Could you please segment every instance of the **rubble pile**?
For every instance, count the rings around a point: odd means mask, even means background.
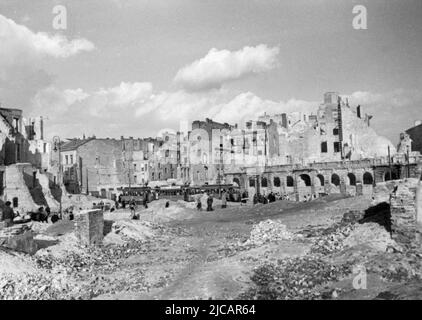
[[[0,300],[58,300],[89,299],[91,298],[88,292],[82,286],[70,281],[64,277],[52,277],[40,274],[23,274],[11,277],[0,276]]]
[[[284,240],[290,240],[293,238],[293,234],[287,230],[286,226],[280,222],[273,220],[266,220],[261,222],[254,226],[251,232],[249,239],[242,244],[245,246],[259,246],[269,242]]]
[[[359,210],[353,210],[346,212],[343,216],[341,221],[340,224],[345,225],[351,223],[356,223],[364,217],[364,213],[366,212]]]
[[[103,241],[107,244],[110,243],[122,244],[127,242],[131,240],[139,241],[143,241],[154,237],[158,229],[160,229],[160,226],[151,222],[147,221],[135,220],[118,220],[112,224],[111,228],[111,232],[107,234]]]
[[[390,238],[391,236],[383,227],[376,223],[371,222],[358,225],[350,233],[347,238],[343,240],[343,245],[347,247],[363,246],[367,246],[376,251],[386,252],[388,248],[392,248],[396,250],[399,250],[396,242]]]
[[[311,254],[327,255],[336,252],[341,251],[344,247],[344,241],[350,234],[355,227],[354,224],[343,225],[339,224],[332,225],[334,226],[318,231],[314,231],[316,236],[313,242],[313,244],[310,250]]]
[[[251,279],[255,286],[239,296],[239,299],[262,300],[272,300],[276,299],[280,300],[295,299],[322,299],[322,285],[332,281],[337,281],[351,273],[350,265],[333,266],[322,260],[310,257],[297,257],[295,258],[279,260],[277,264],[265,264],[255,269]]]

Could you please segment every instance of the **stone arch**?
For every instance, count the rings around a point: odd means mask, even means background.
[[[292,176],[287,176],[286,179],[286,186],[289,187],[293,187],[294,185],[294,180]]]
[[[239,186],[237,187],[241,187],[240,180],[238,177],[234,177],[236,178],[233,178],[233,183],[235,183]]]
[[[273,183],[274,187],[279,187],[281,186],[281,182],[279,177],[274,177],[273,179]]]
[[[363,184],[368,185],[372,185],[374,180],[373,181],[373,177],[371,173],[369,172],[365,172],[363,176]]]
[[[356,178],[355,174],[351,173],[348,173],[347,175],[348,181],[350,186],[356,186]]]
[[[266,177],[262,177],[261,180],[261,187],[268,187],[268,179]]]
[[[301,174],[300,177],[303,181],[306,187],[307,186],[311,186],[311,179],[309,175],[307,174]]]
[[[331,177],[331,183],[336,186],[339,186],[340,184],[340,178],[338,174],[334,173],[333,173]]]
[[[324,180],[324,176],[322,174],[318,174],[316,177],[315,182],[316,185],[320,186],[324,186],[325,182]]]
[[[255,179],[252,177],[250,177],[249,180],[249,187],[255,187]]]

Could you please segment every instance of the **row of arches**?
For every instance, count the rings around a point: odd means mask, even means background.
[[[372,174],[369,172],[365,172],[363,175],[363,185],[372,185],[374,180]],[[357,180],[356,176],[352,173],[348,173],[346,177],[346,184],[352,186],[356,186]],[[303,182],[305,186],[310,187],[312,183],[311,177],[307,174],[301,174],[299,177]],[[336,186],[340,186],[341,180],[339,174],[333,173],[330,179],[330,183]],[[325,186],[325,181],[324,176],[321,174],[317,174],[314,182],[316,186]],[[294,187],[294,180],[293,176],[286,176],[286,187]],[[273,177],[273,187],[281,187],[281,182],[280,177]],[[261,187],[268,187],[268,177],[261,177]],[[255,178],[250,177],[249,182],[249,187],[255,187]],[[240,182],[238,178],[234,178],[233,182],[237,183],[240,187]]]

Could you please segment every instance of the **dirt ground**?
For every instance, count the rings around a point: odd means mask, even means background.
[[[331,299],[373,299],[390,290],[400,290],[400,286],[410,280],[415,290],[409,295],[417,296],[421,286],[415,285],[418,277],[398,277],[397,264],[404,261],[401,253],[389,253],[361,243],[354,247],[352,235],[357,226],[338,226],[345,213],[352,210],[361,212],[371,206],[371,200],[364,197],[346,198],[334,195],[305,203],[281,201],[264,205],[248,206],[230,206],[226,209],[216,208],[213,212],[197,211],[187,204],[171,202],[169,208],[164,207],[165,199],[151,203],[148,209],[138,208],[141,220],[129,220],[129,211],[121,209],[104,215],[107,223],[111,226],[104,240],[104,247],[95,249],[81,248],[75,243],[72,224],[64,221],[47,228],[38,228],[45,246],[32,258],[14,253],[12,261],[24,260],[21,275],[26,271],[45,275],[47,269],[51,274],[50,278],[61,277],[66,284],[67,292],[79,292],[74,295],[64,295],[64,288],[54,289],[54,296],[48,288],[56,288],[47,281],[45,295],[26,292],[29,298],[51,298],[92,299],[186,299],[287,298],[309,299],[325,297]],[[360,264],[369,266],[365,289],[356,289],[353,284],[356,275],[349,266]],[[11,284],[14,272],[3,285],[3,291],[8,288],[9,296],[3,293],[3,298],[10,298],[13,292],[20,292],[17,284]],[[418,273],[420,257],[413,254],[414,259],[402,268]],[[276,289],[266,279],[277,274],[279,285]],[[7,271],[5,267],[0,269],[0,292]],[[386,294],[386,298],[401,297],[398,292]],[[287,271],[293,273],[289,280],[282,280]],[[378,225],[367,230],[381,230]],[[344,247],[343,243],[349,243],[349,247]],[[11,266],[9,262],[0,266]],[[385,272],[392,265],[391,272]],[[321,250],[329,250],[321,255]],[[328,275],[323,272],[328,267]],[[9,261],[2,256],[2,261]]]

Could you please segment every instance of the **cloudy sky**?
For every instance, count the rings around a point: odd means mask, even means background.
[[[59,135],[64,138],[95,134],[99,137],[154,136],[162,128],[178,129],[180,120],[190,121],[207,117],[233,123],[253,118],[265,112],[275,113],[316,109],[325,91],[337,91],[348,97],[352,105],[362,104],[364,112],[374,115],[373,127],[396,143],[398,134],[412,125],[415,119],[421,119],[422,93],[422,0],[367,0],[351,1],[321,0],[103,0],[0,0],[0,100],[4,106],[24,109],[26,115],[42,115],[47,117],[47,136]],[[353,7],[358,4],[366,6],[368,15],[368,30],[355,30],[352,25]],[[53,29],[53,7],[63,4],[67,10],[67,30]]]

